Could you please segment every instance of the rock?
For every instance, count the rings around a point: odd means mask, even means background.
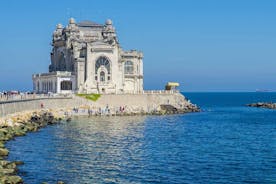
[[[58,181],[57,184],[64,184],[66,183],[62,181]]]
[[[34,124],[30,123],[26,123],[25,126],[28,132],[29,131],[33,131],[34,128]]]
[[[276,109],[276,103],[269,103],[259,102],[257,103],[247,104],[247,106],[252,107],[258,107],[263,108]]]
[[[0,169],[1,176],[2,175],[10,175],[15,173],[17,171],[14,169],[7,169],[4,168]]]
[[[16,164],[13,162],[8,163],[5,167],[7,169],[16,169]]]
[[[13,139],[14,135],[14,128],[12,127],[8,127],[6,128],[7,132],[4,138],[6,142],[7,141]]]
[[[17,165],[23,165],[25,163],[22,161],[13,161],[13,163],[15,163]]]
[[[16,136],[22,136],[26,135],[27,130],[26,130],[25,126],[15,126],[13,130],[13,134]]]
[[[4,142],[0,141],[0,148],[5,148]]]
[[[1,177],[0,181],[2,182],[0,183],[7,184],[23,184],[23,181],[21,177],[17,176],[4,176],[2,177]]]
[[[18,164],[19,166],[20,162],[15,161],[17,162],[10,162],[5,160],[1,160],[0,163],[0,168],[3,169],[11,169],[18,170],[16,168]]]
[[[42,121],[42,119],[39,115],[35,114],[31,116],[30,121],[36,123],[38,123]]]
[[[8,132],[9,131],[5,128],[0,128],[0,134],[7,134]]]
[[[0,167],[2,168],[6,168],[6,165],[10,163],[10,162],[5,160],[1,160],[0,163]]]
[[[10,153],[9,152],[8,150],[4,148],[0,148],[0,156],[6,156]]]
[[[9,134],[8,128],[1,128],[0,131],[0,141],[6,141],[11,139],[13,137],[10,135]]]

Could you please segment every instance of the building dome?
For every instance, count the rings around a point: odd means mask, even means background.
[[[107,24],[105,25],[112,25],[112,21],[109,19],[107,19],[105,23]]]
[[[70,18],[69,20],[69,24],[75,24],[76,23],[74,18]]]

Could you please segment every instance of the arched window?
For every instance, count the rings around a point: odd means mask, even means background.
[[[102,66],[104,66],[107,70],[109,75],[110,73],[110,63],[108,59],[106,57],[102,56],[98,58],[95,65],[95,74],[97,74],[98,69]]]
[[[133,62],[131,61],[126,61],[124,66],[125,74],[133,74],[134,70]]]

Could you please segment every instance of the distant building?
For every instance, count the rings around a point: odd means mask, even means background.
[[[71,18],[68,25],[64,28],[61,24],[58,24],[53,34],[51,58],[51,63],[49,67],[49,73],[38,74],[34,74],[33,77],[34,92],[39,93],[46,93],[50,92],[57,93],[66,93],[70,92],[83,93],[138,93],[143,91],[143,53],[134,50],[128,51],[123,51],[119,44],[114,27],[111,20],[107,20],[104,25],[89,21],[85,21],[77,23]]]

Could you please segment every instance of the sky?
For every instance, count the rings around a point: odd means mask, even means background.
[[[52,33],[59,22],[66,26],[70,17],[74,17],[76,21],[89,20],[99,23],[104,23],[106,19],[112,19],[121,47],[126,50],[135,49],[144,52],[144,89],[163,89],[168,81],[180,82],[180,91],[197,92],[216,91],[220,92],[235,91],[253,91],[260,89],[276,91],[276,1],[272,0],[147,0],[73,0],[46,1],[28,0],[21,1],[15,0],[0,0],[0,15],[1,19],[0,28],[0,90],[32,90],[32,73],[47,72],[50,59]]]

